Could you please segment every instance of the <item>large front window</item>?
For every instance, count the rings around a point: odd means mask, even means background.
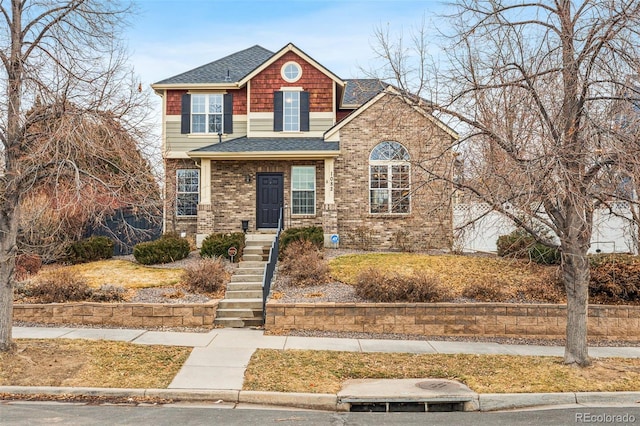
[[[224,133],[223,124],[223,94],[193,94],[191,97],[191,133]]]
[[[197,207],[199,200],[199,170],[195,169],[179,169],[177,172],[177,187],[176,212],[177,216],[197,216]]]
[[[283,94],[283,131],[296,132],[300,131],[300,92],[289,92],[285,91]]]
[[[408,151],[401,144],[391,141],[379,143],[372,151],[370,157],[370,213],[402,214],[410,212],[410,157]]]
[[[315,215],[315,166],[294,166],[292,169],[292,214],[296,214]]]

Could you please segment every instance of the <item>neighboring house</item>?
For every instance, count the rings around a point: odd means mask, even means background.
[[[284,212],[284,226],[323,226],[327,246],[331,235],[339,234],[341,247],[353,247],[364,240],[374,248],[389,249],[401,243],[414,249],[450,248],[452,243],[451,186],[443,183],[429,183],[425,160],[433,149],[452,142],[458,135],[428,112],[405,103],[394,88],[374,79],[343,80],[291,43],[275,53],[256,46],[151,85],[163,101],[163,143],[165,166],[165,230],[195,235],[197,243],[213,232],[240,232],[243,220],[249,221],[249,232],[276,228],[281,206]],[[439,173],[451,169],[452,159],[432,163]]]

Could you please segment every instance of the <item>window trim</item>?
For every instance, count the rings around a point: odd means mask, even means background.
[[[317,211],[316,205],[317,201],[317,184],[316,167],[313,165],[302,165],[298,166],[292,166],[291,169],[291,216],[315,216]],[[312,212],[298,213],[294,213],[294,192],[304,192],[309,193],[310,191],[313,195]],[[305,189],[295,189],[295,181],[294,177],[295,173],[295,170],[300,170],[303,169],[311,169],[313,172],[313,177],[312,181],[313,185],[313,190]]]
[[[370,153],[368,170],[369,178],[368,192],[369,206],[369,214],[374,215],[391,215],[398,216],[411,214],[412,207],[411,198],[411,189],[412,185],[410,157],[408,150],[403,145],[398,142],[392,141],[383,141],[373,147]],[[370,159],[377,148],[384,144],[390,144],[404,151],[403,159]],[[373,205],[372,200],[373,191],[385,191],[387,198],[387,211],[373,211]],[[408,193],[406,197],[408,201],[407,211],[394,211],[393,194],[394,191],[404,191],[405,189]],[[373,167],[384,167],[386,170],[386,188],[373,187],[372,174]],[[393,168],[399,166],[407,166],[407,187],[394,187],[394,175]]]
[[[195,135],[209,135],[221,133],[225,134],[225,128],[224,124],[225,118],[225,99],[223,93],[192,93],[190,103],[190,134]],[[198,131],[194,131],[194,115],[204,115],[205,119],[205,128],[204,132]],[[209,131],[209,117],[214,115],[219,116],[220,124],[220,130],[215,132]],[[219,97],[221,110],[220,112],[213,113],[209,112],[210,100],[212,96]],[[205,101],[204,106],[204,113],[194,113],[194,100],[198,97],[204,97]]]
[[[191,168],[181,168],[176,170],[176,186],[175,211],[176,217],[181,218],[197,217],[197,207],[200,201],[200,170]],[[180,173],[183,172],[195,172],[195,176],[197,179],[197,185],[198,187],[196,191],[180,191],[180,180],[181,178]],[[179,208],[181,195],[189,195],[191,194],[196,194],[195,214],[180,214],[180,208]]]

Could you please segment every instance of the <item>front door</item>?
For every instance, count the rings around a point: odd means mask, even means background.
[[[283,205],[283,173],[258,173],[256,178],[257,182],[257,202],[256,225],[257,229],[264,228],[277,228],[280,210]]]

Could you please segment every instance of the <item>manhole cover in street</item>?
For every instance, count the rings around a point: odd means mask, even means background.
[[[463,390],[464,388],[462,384],[456,382],[443,380],[429,380],[416,383],[416,386],[422,389],[435,391],[446,392],[450,392]]]

